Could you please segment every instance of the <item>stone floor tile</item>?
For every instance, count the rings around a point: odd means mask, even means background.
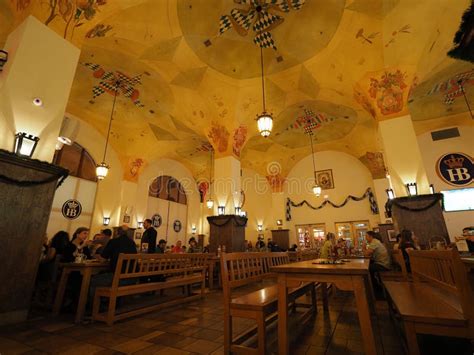
[[[134,339],[127,341],[117,345],[110,347],[111,349],[128,354],[130,354],[148,347],[154,345],[153,343],[144,341],[139,339]]]
[[[216,350],[221,347],[221,344],[220,344],[210,341],[202,339],[200,339],[192,343],[182,349],[189,351],[201,354],[208,354]]]

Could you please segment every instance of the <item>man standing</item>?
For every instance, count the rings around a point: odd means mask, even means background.
[[[143,224],[145,229],[145,231],[142,236],[140,249],[143,251],[143,248],[145,243],[148,245],[147,250],[148,253],[155,253],[156,249],[156,245],[157,233],[155,229],[153,228],[151,219],[146,219]]]

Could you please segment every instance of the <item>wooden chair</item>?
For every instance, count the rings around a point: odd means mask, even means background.
[[[112,325],[114,321],[160,309],[171,305],[183,303],[198,298],[203,298],[205,291],[205,277],[208,266],[208,260],[209,254],[120,254],[115,271],[111,287],[100,287],[95,290],[92,316],[93,320],[105,321],[108,325]],[[186,298],[177,298],[164,303],[148,305],[126,312],[116,314],[116,302],[118,297],[144,293],[178,287],[186,287],[189,291],[192,284],[200,283],[200,294],[188,294]],[[108,310],[104,313],[99,313],[100,298],[109,298]],[[156,279],[156,276],[162,276],[164,281],[155,281],[143,283],[136,283],[145,278]]]
[[[222,280],[224,297],[224,351],[227,355],[232,352],[239,353],[264,354],[266,343],[266,326],[277,319],[278,297],[278,289],[276,284],[270,285],[237,297],[232,297],[232,290],[239,287],[277,276],[270,272],[270,268],[274,266],[289,263],[288,253],[246,253],[223,253],[221,259]],[[295,300],[307,292],[311,292],[312,300],[311,305],[297,305],[306,306],[310,310],[304,314],[316,313],[316,297],[314,283],[299,284],[288,290],[291,307],[296,307]],[[232,317],[247,318],[256,320],[256,326],[249,329],[232,340]],[[258,347],[255,349],[241,344],[250,338],[257,333]]]
[[[395,270],[383,272],[379,273],[382,283],[386,281],[411,281],[411,275],[407,272],[405,260],[403,254],[401,250],[392,250],[392,264],[399,267],[400,271]]]
[[[419,355],[419,350],[417,340],[417,334],[428,334],[444,336],[460,337],[474,339],[474,326],[473,322],[474,310],[472,303],[472,291],[469,284],[466,271],[463,266],[457,250],[435,251],[427,251],[409,250],[410,263],[414,282],[400,282],[390,281],[384,282],[393,316],[401,320],[403,325],[409,353],[413,355]]]

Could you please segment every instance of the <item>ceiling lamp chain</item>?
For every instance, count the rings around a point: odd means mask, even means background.
[[[315,184],[312,189],[313,192],[318,198],[321,194],[322,190],[320,186],[318,185],[316,173],[315,162],[314,152],[313,141],[313,134],[314,134],[311,128],[307,131],[310,141],[312,156],[313,170],[314,174]]]
[[[464,98],[466,104],[470,114],[471,118],[474,119],[474,115],[473,114],[469,103],[464,89],[463,83],[463,79],[459,79],[458,82],[459,85]]]
[[[210,154],[210,163],[209,182],[209,197],[206,202],[206,205],[208,209],[212,209],[214,205],[214,202],[212,198],[212,183],[213,165],[213,161],[214,161],[213,157],[213,153],[214,151],[212,146],[211,145]]]
[[[107,176],[109,168],[110,168],[105,162],[108,145],[110,135],[112,120],[113,122],[113,115],[115,107],[118,91],[118,89],[120,85],[120,81],[118,79],[115,84],[114,91],[114,97],[112,109],[109,121],[107,136],[106,141],[103,158],[101,163],[96,166],[96,175],[98,180],[102,180]]]
[[[261,72],[262,92],[262,96],[263,112],[259,115],[257,115],[257,123],[258,129],[261,135],[266,138],[270,135],[273,127],[273,119],[271,113],[267,113],[266,111],[265,92],[264,71],[263,49],[260,45],[260,56]]]

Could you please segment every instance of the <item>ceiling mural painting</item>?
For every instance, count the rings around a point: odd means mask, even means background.
[[[319,2],[321,1],[283,0],[267,0],[259,2],[252,0],[227,1],[213,0],[202,1],[178,0],[178,17],[184,38],[195,54],[205,63],[217,71],[236,79],[254,78],[260,76],[260,60],[259,45],[267,49],[278,47],[278,52],[264,50],[265,73],[273,74],[297,65],[314,56],[328,45],[336,31],[343,14],[345,1],[341,0]],[[257,9],[261,5],[260,13],[265,14],[258,20]],[[246,35],[250,31],[252,35]]]
[[[182,162],[197,179],[209,176],[209,149],[214,149],[217,157],[233,155],[241,161],[242,167],[258,171],[276,191],[295,164],[310,153],[310,141],[304,133],[305,124],[314,126],[315,151],[330,150],[343,151],[360,159],[376,177],[381,175],[383,165],[376,139],[377,121],[410,114],[415,123],[466,112],[467,108],[456,81],[461,78],[468,101],[474,102],[472,63],[447,57],[457,30],[461,31],[460,43],[468,43],[470,29],[461,18],[470,6],[470,0],[439,0],[435,7],[431,0],[420,0],[416,7],[403,0],[261,0],[79,0],[0,0],[0,44],[5,42],[7,35],[29,15],[33,15],[42,23],[81,49],[81,56],[67,106],[68,112],[90,124],[105,137],[111,111],[116,78],[122,81],[114,114],[110,143],[119,155],[126,180],[135,182],[144,166],[164,157]],[[260,46],[264,55],[266,102],[274,117],[274,129],[270,138],[264,139],[257,132],[254,116],[262,110]],[[265,167],[276,161],[281,167],[277,174],[270,174]]]
[[[469,62],[465,62],[461,65],[451,65],[433,75],[417,85],[413,90],[409,100],[409,106],[413,121],[423,121],[445,116],[460,114],[468,110],[463,94],[463,90],[469,103],[474,103],[474,69]]]
[[[407,102],[413,83],[416,84],[418,79],[414,80],[415,76],[412,68],[392,68],[373,73],[369,73],[362,79],[354,85],[354,100],[358,103],[373,117],[379,120],[383,120],[389,118],[398,117],[409,114]]]
[[[372,175],[373,179],[381,179],[386,177],[386,169],[382,152],[368,152],[358,159],[368,168]]]

